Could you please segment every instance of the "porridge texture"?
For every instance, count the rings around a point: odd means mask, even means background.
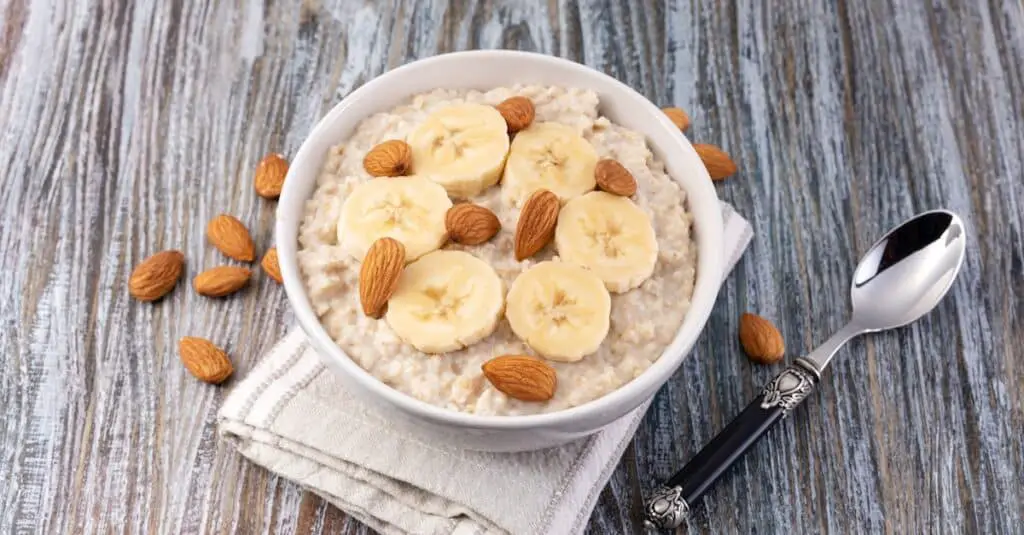
[[[695,278],[696,249],[691,237],[691,217],[685,209],[686,194],[649,150],[642,135],[616,125],[600,115],[598,96],[590,91],[556,87],[520,86],[485,91],[437,90],[414,97],[406,104],[365,119],[348,140],[331,149],[321,170],[316,191],[307,203],[300,231],[299,266],[312,304],[328,333],[355,362],[389,386],[424,401],[448,409],[484,415],[517,415],[550,412],[580,405],[611,392],[640,375],[661,355],[676,333],[689,306]],[[545,361],[556,370],[558,385],[554,397],[547,402],[526,402],[513,399],[495,389],[482,374],[481,364],[499,355],[536,353],[514,334],[507,319],[502,318],[494,332],[467,348],[442,354],[426,354],[401,340],[386,321],[369,318],[361,312],[358,285],[360,265],[339,243],[338,224],[344,201],[357,185],[373,179],[363,168],[363,158],[373,146],[388,139],[405,139],[433,112],[447,106],[469,103],[495,105],[516,94],[530,98],[536,107],[536,121],[559,123],[577,132],[591,144],[599,158],[614,158],[633,174],[638,185],[633,201],[650,219],[659,249],[653,272],[640,286],[622,293],[611,293],[610,330],[596,351],[575,362]],[[508,290],[518,275],[541,261],[559,260],[554,241],[532,258],[517,263],[513,254],[513,237],[520,209],[518,203],[503,197],[501,186],[494,186],[470,197],[470,201],[492,210],[501,221],[502,230],[487,243],[467,247],[449,241],[442,249],[464,251],[490,264]]]

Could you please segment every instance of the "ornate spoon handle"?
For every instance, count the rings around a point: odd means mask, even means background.
[[[668,529],[677,527],[689,514],[691,505],[695,504],[719,477],[741,457],[779,420],[783,418],[809,394],[820,378],[817,367],[811,362],[804,359],[798,359],[766,385],[763,391],[729,424],[720,432],[685,466],[652,494],[645,506],[645,522],[654,528]]]

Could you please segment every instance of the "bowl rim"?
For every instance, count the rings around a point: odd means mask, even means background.
[[[503,416],[466,413],[430,404],[387,385],[357,364],[328,334],[316,315],[309,300],[297,266],[298,234],[302,216],[298,216],[294,233],[287,232],[287,218],[281,212],[298,203],[300,215],[307,198],[296,193],[296,169],[309,166],[298,164],[314,158],[319,170],[325,154],[314,154],[314,140],[325,136],[331,124],[380,88],[407,72],[426,68],[433,64],[467,59],[495,61],[517,58],[549,64],[585,77],[595,77],[611,91],[618,92],[668,131],[675,142],[673,146],[658,146],[648,137],[646,142],[653,151],[688,151],[693,158],[699,158],[689,141],[654,104],[638,92],[611,76],[573,61],[540,53],[505,50],[474,50],[445,53],[413,61],[381,74],[349,93],[321,118],[302,142],[290,166],[276,211],[275,236],[286,295],[300,326],[321,359],[330,359],[333,374],[339,369],[379,397],[416,417],[462,427],[497,430],[552,428],[589,416],[618,412],[626,413],[642,404],[644,400],[631,400],[646,390],[660,388],[681,364],[703,330],[717,297],[724,273],[724,252],[719,248],[708,248],[706,244],[698,249],[694,289],[687,312],[673,338],[654,362],[638,376],[612,391],[580,405],[548,413]],[[686,185],[687,203],[715,201],[715,209],[709,210],[699,222],[695,215],[692,224],[700,229],[710,243],[722,243],[723,229],[717,194],[705,168],[695,165],[693,171],[703,176]],[[630,407],[625,411],[620,410],[624,404]]]

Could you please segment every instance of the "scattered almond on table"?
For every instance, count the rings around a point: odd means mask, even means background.
[[[247,268],[231,266],[220,266],[205,271],[196,276],[193,281],[193,286],[197,293],[210,297],[221,297],[229,295],[244,287],[250,279],[251,271]]]
[[[762,364],[772,364],[781,360],[785,351],[785,345],[782,335],[770,321],[762,317],[745,312],[740,318],[739,337],[743,350],[752,361]]]
[[[280,284],[283,283],[283,279],[280,270],[277,251],[276,247],[268,249],[261,262],[261,266],[264,272],[275,281]]]
[[[497,357],[486,362],[482,366],[482,371],[485,376],[496,389],[511,397],[522,401],[535,402],[550,400],[554,395],[557,385],[557,376],[554,368],[538,358],[522,355],[506,355]]]
[[[729,155],[717,146],[709,144],[695,143],[693,147],[701,159],[707,170],[712,180],[721,180],[733,175],[737,172],[737,167]]]
[[[661,110],[672,122],[679,130],[684,132],[690,127],[690,119],[687,113],[683,109],[676,107],[666,107]]]
[[[269,154],[261,160],[256,169],[254,181],[254,187],[258,195],[264,198],[271,199],[275,199],[280,196],[289,167],[287,160],[280,154]]]
[[[231,215],[221,214],[211,220],[207,225],[206,234],[208,241],[229,258],[244,262],[252,262],[255,258],[255,248],[252,238],[244,224],[239,220]]]
[[[143,260],[133,271],[129,280],[129,291],[132,296],[141,301],[155,301],[173,290],[182,274],[184,266],[184,254],[174,249],[157,253]]]
[[[219,384],[226,380],[233,372],[233,367],[226,353],[208,340],[196,337],[182,337],[179,342],[179,355],[186,368],[199,380],[213,384]]]

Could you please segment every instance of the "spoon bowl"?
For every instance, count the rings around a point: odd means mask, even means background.
[[[930,311],[949,290],[962,264],[965,255],[966,241],[962,222],[956,214],[945,210],[935,210],[920,214],[893,229],[874,244],[863,257],[855,270],[851,287],[851,298],[853,309],[852,324],[862,332],[889,329],[909,324]]]

